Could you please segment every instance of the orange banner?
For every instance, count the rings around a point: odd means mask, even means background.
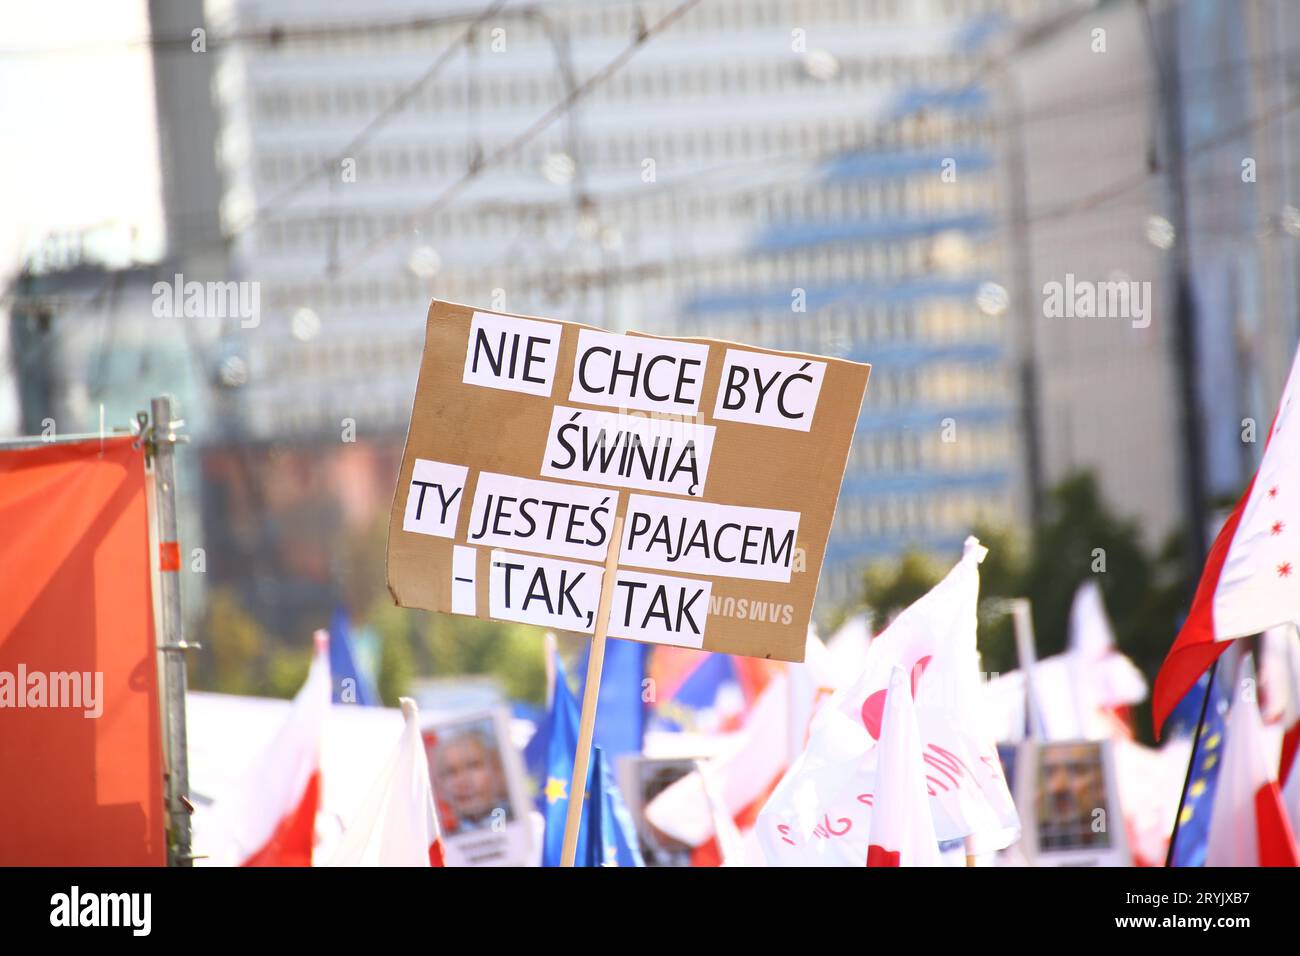
[[[146,510],[144,452],[127,437],[0,452],[0,865],[163,865],[165,858],[162,748]]]

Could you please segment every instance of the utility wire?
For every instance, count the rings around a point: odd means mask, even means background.
[[[699,4],[700,0],[685,0],[652,25],[641,29],[632,42],[604,66],[570,91],[554,106],[514,138],[499,148],[441,192],[434,200],[406,218],[401,228],[392,230],[364,247],[339,271],[350,272],[380,249],[386,247],[405,231],[446,205],[468,185],[485,171],[516,151],[537,136],[626,64],[647,41],[666,29]]]
[[[246,231],[269,212],[300,191],[319,176],[331,176],[342,160],[355,152],[383,127],[393,116],[402,111],[423,88],[440,74],[461,47],[468,43],[479,25],[502,10],[508,0],[494,0],[470,21],[464,31],[436,57],[416,79],[407,85],[384,107],[370,118],[364,126],[346,143],[309,172],[261,206],[257,207],[246,221],[233,228],[232,233],[238,234]]]
[[[535,287],[549,289],[570,284],[581,288],[612,282],[629,281],[644,281],[673,274],[688,274],[693,270],[719,267],[736,261],[736,250],[729,250],[712,257],[691,257],[687,259],[671,259],[639,264],[622,270],[597,270],[584,273],[557,273],[549,269],[536,280]],[[1039,226],[1065,220],[1106,206],[1147,183],[1154,177],[1166,170],[1167,163],[1157,161],[1141,172],[1126,176],[1080,197],[1028,215],[1024,224],[1031,226]],[[1185,158],[1192,159],[1213,151],[1269,123],[1300,106],[1300,92],[1289,99],[1266,110],[1245,122],[1221,132],[1183,151]],[[768,184],[754,188],[759,195],[790,185],[784,182],[776,187]],[[1001,228],[990,228],[989,233],[1001,233]],[[433,210],[426,209],[417,215],[426,215]]]
[[[458,13],[419,16],[389,20],[358,20],[306,25],[275,24],[254,29],[235,30],[228,33],[214,32],[206,28],[205,47],[209,54],[227,46],[247,45],[276,48],[301,40],[324,40],[373,35],[381,36],[430,30],[476,21],[480,15],[466,11]],[[0,57],[40,57],[71,56],[107,52],[122,52],[137,49],[148,49],[155,52],[192,53],[194,38],[192,34],[170,36],[149,36],[86,44],[35,48],[0,48]],[[537,8],[535,3],[516,8],[511,13],[519,13]]]
[[[650,28],[642,30],[626,49],[506,145],[443,191],[433,202],[407,219],[410,224],[436,212],[483,171],[518,150],[624,65],[642,44],[690,10],[699,0],[688,0]],[[341,156],[358,149],[382,126],[408,104],[416,92],[438,75],[456,49],[467,40],[475,26],[501,9],[506,0],[497,0],[471,19],[469,29],[435,59],[429,68],[369,121],[335,156]],[[1158,163],[1151,170],[1123,179],[1094,193],[1030,217],[1030,224],[1054,221],[1098,207],[1139,186],[1162,168]],[[1213,137],[1189,155],[1195,155],[1233,140],[1295,107],[1298,98],[1293,98],[1253,120]],[[253,218],[235,231],[242,231],[332,165],[333,158],[258,209]],[[640,280],[683,268],[681,260],[635,266],[626,271]],[[1061,118],[1065,104],[1044,105],[1019,117],[1009,116],[1000,121],[1006,126],[1030,118]],[[558,277],[551,273],[548,285],[596,282],[608,282],[609,270]],[[342,271],[346,272],[404,231],[399,227],[362,250],[362,255]],[[853,146],[822,151],[814,161],[830,162],[858,151]],[[1241,61],[1207,68],[1216,75],[1252,66],[1257,61]],[[744,191],[761,194],[799,184],[795,181],[760,185]],[[745,162],[768,164],[799,160],[803,152]],[[1112,104],[1075,100],[1084,110],[1112,108]],[[730,260],[734,255],[726,255],[715,260],[687,260],[706,267]],[[629,196],[652,197],[659,191],[629,190]],[[464,22],[464,16],[444,19],[448,22]],[[879,125],[897,124],[897,116]],[[529,7],[510,11],[526,13]],[[602,203],[610,197],[600,196]]]
[[[1127,98],[1154,90],[1154,82],[1143,82],[1040,104],[1035,109],[1001,114],[972,114],[967,120],[978,133],[994,133],[1039,122],[1056,122],[1068,117],[1110,112],[1120,113],[1133,109]],[[857,153],[879,148],[871,137],[861,137],[853,143],[831,148],[817,147],[761,156],[718,165],[702,171],[708,173],[785,163],[808,162],[830,162]],[[377,129],[398,110],[394,109],[382,118],[376,117],[345,146],[339,149],[317,170],[309,172],[259,210],[258,219],[289,195],[294,194],[342,156],[357,152]],[[1200,78],[1217,87],[1221,85],[1224,76],[1257,66],[1257,61],[1238,61],[1209,67]],[[923,111],[919,110],[911,113],[886,117],[872,123],[878,130],[892,128]],[[628,198],[648,198],[655,193],[638,187],[624,192]],[[408,102],[413,91],[428,82],[423,78],[404,94],[403,107]],[[941,92],[956,95],[971,91],[971,86],[959,86]],[[623,198],[618,194],[603,193],[592,196],[599,201]],[[251,220],[231,231],[236,235],[254,224]]]

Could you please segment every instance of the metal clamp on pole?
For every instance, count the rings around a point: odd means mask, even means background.
[[[152,422],[147,425],[144,413],[140,413],[141,437],[153,466],[159,557],[160,650],[163,654],[163,716],[168,758],[168,769],[165,780],[167,809],[171,823],[168,845],[168,861],[171,866],[192,866],[193,859],[186,720],[186,699],[187,679],[185,651],[194,646],[184,641],[179,577],[180,559],[176,512],[174,449],[177,443],[186,439],[175,432],[184,421],[172,420],[171,398],[162,397],[151,400]]]

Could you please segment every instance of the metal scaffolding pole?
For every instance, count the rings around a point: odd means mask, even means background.
[[[191,803],[188,796],[189,790],[186,712],[186,652],[191,646],[184,641],[179,579],[180,559],[176,512],[174,448],[180,440],[175,432],[170,398],[162,397],[151,400],[152,422],[147,442],[153,465],[159,561],[160,650],[163,656],[163,728],[167,746],[166,803],[171,824],[168,845],[168,861],[171,866],[192,866]]]

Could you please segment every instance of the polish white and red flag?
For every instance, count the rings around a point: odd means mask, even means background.
[[[986,720],[976,643],[979,564],[987,552],[974,537],[968,539],[962,559],[933,589],[899,615],[870,645],[864,670],[852,685],[836,692],[814,718],[807,745],[761,811],[755,831],[769,865],[863,865],[869,850],[873,805],[879,784],[880,741],[889,682],[896,666],[909,677],[921,739],[921,759],[925,769],[926,801],[939,842],[964,841],[967,854],[985,853],[1008,846],[1020,837],[1020,824]]]
[[[1292,867],[1300,865],[1295,836],[1283,803],[1256,699],[1255,682],[1247,660],[1243,660],[1238,673],[1235,699],[1226,726],[1226,740],[1210,822],[1206,855],[1206,866],[1273,867]]]
[[[444,865],[444,856],[425,747],[420,729],[417,704],[409,698],[401,698],[404,730],[383,770],[376,776],[369,792],[356,816],[347,827],[340,843],[327,866],[371,866],[438,867]]]
[[[254,759],[233,788],[214,805],[214,830],[221,833],[213,852],[213,864],[237,866],[311,866],[316,833],[315,822],[321,795],[321,739],[331,700],[328,634],[322,630],[314,634],[314,653],[307,677],[292,703],[287,717],[268,746]]]
[[[922,758],[922,738],[917,722],[908,674],[899,667],[894,667],[890,678],[880,730],[877,784],[873,797],[866,865],[870,867],[943,866],[929,804],[927,774]]]
[[[693,848],[696,865],[715,865],[727,861],[717,825],[719,814],[727,815],[743,838],[748,835],[761,808],[806,742],[815,713],[831,699],[837,685],[828,653],[819,638],[809,630],[804,663],[783,665],[773,673],[739,729],[729,735],[718,753],[709,762],[709,788],[699,770],[686,775],[661,791],[645,808],[646,819],[652,826],[675,840]]]
[[[1202,674],[1235,639],[1258,634],[1274,626],[1300,621],[1300,409],[1294,406],[1295,391],[1300,387],[1300,356],[1298,352],[1267,440],[1259,470],[1219,533],[1210,552],[1189,615],[1157,675],[1153,695],[1153,719],[1157,736],[1169,714]]]
[[[1294,834],[1300,835],[1300,761],[1293,761],[1287,773],[1282,791],[1282,799]]]
[[[1262,717],[1266,725],[1280,726],[1283,736],[1278,771],[1278,781],[1289,783],[1300,747],[1300,634],[1294,624],[1270,628],[1260,636],[1257,653],[1259,673],[1259,704]]]

